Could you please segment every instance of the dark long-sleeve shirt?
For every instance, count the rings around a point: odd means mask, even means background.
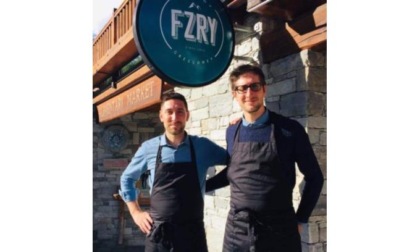
[[[304,128],[296,121],[274,113],[266,109],[266,112],[253,125],[243,121],[242,125],[239,123],[229,126],[226,132],[226,138],[229,156],[232,154],[235,134],[237,127],[242,126],[238,141],[243,142],[251,141],[254,142],[267,142],[270,140],[271,128],[270,124],[274,122],[276,144],[278,153],[281,163],[282,172],[292,189],[295,185],[296,181],[295,163],[304,176],[305,184],[302,194],[301,201],[297,210],[297,218],[299,222],[306,223],[308,220],[315,206],[321,192],[324,180],[321,170],[309,140],[309,138]],[[228,167],[206,182],[206,192],[211,191],[228,185],[227,172]]]

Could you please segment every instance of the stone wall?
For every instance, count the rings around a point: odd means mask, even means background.
[[[144,141],[162,133],[163,128],[159,120],[158,113],[143,113],[139,112],[131,115],[128,115],[108,123],[102,124],[97,124],[94,119],[93,126],[93,243],[94,251],[110,251],[117,246],[119,242],[121,222],[119,216],[122,201],[113,198],[113,194],[118,192],[121,174],[140,145]],[[129,131],[129,141],[127,146],[119,152],[113,152],[108,149],[102,144],[101,138],[105,128],[111,125],[122,125]],[[124,215],[125,224],[122,230],[124,234],[123,239],[123,244],[131,246],[144,245],[144,236],[135,225],[125,206]]]
[[[267,79],[268,85],[268,89],[266,97],[266,106],[272,110],[288,117],[293,118],[300,122],[306,129],[319,163],[325,179],[327,178],[326,173],[326,141],[327,129],[326,124],[327,120],[326,109],[326,60],[324,54],[308,50],[304,50],[298,54],[292,55],[263,66],[263,69]],[[320,197],[309,222],[302,235],[303,251],[326,251],[326,181]],[[304,183],[302,174],[297,169],[297,184],[294,191],[294,205],[296,209],[300,201],[301,189]]]

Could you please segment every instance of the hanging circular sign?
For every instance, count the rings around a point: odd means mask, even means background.
[[[148,67],[158,76],[169,83],[175,85],[193,87],[203,86],[211,83],[218,79],[227,69],[232,59],[234,50],[234,30],[224,6],[220,0],[140,0],[137,5],[134,17],[134,37],[137,48]]]

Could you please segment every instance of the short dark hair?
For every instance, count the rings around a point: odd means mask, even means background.
[[[188,106],[187,102],[185,98],[182,94],[174,92],[172,92],[163,95],[161,101],[161,108],[165,102],[169,100],[174,99],[179,100],[183,102],[185,106],[187,111],[188,111]]]
[[[240,77],[242,75],[246,73],[252,73],[258,76],[259,76],[260,80],[262,85],[265,85],[265,76],[263,72],[260,67],[254,65],[248,64],[244,64],[246,65],[241,65],[236,68],[231,72],[229,77],[231,89],[234,90],[234,82],[236,82]]]

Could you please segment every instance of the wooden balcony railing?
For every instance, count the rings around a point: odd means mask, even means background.
[[[109,21],[94,40],[93,45],[93,87],[97,86],[102,82],[115,73],[126,64],[139,54],[135,44],[133,30],[133,21],[136,5],[139,0],[125,0],[115,12]],[[267,63],[275,59],[286,56],[299,50],[306,48],[310,48],[326,42],[326,3],[320,6],[313,7],[313,14],[309,11],[300,14],[308,14],[307,17],[300,17],[284,27],[264,31],[260,39],[260,45],[263,56],[263,62]],[[237,9],[238,7],[248,3],[248,4],[254,0],[227,0],[223,2],[232,10],[232,18],[241,20],[240,16],[244,16],[246,11]],[[292,23],[296,26],[309,28],[303,32],[298,32],[291,29]],[[265,13],[269,16],[280,17],[283,12],[279,10],[273,13]],[[293,0],[288,0],[291,9],[295,8]],[[325,0],[314,0],[314,3],[319,4],[325,2]],[[271,46],[274,45],[287,44],[281,48]],[[272,4],[282,2],[282,0],[275,0]],[[323,21],[315,24],[313,20],[319,20]],[[284,42],[288,38],[289,44]],[[265,15],[263,11],[262,15]]]
[[[109,21],[97,36],[93,43],[93,85],[95,86],[115,72],[122,66],[138,54],[135,44],[132,29],[133,17],[137,0],[125,0],[118,9],[115,10],[113,15]]]

